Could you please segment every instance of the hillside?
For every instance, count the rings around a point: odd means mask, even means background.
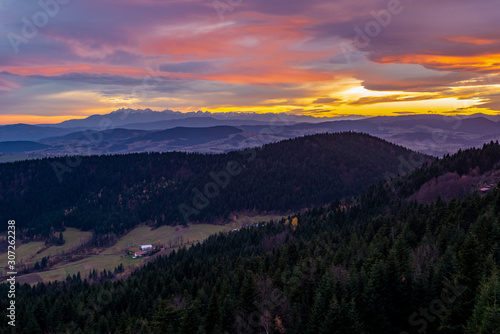
[[[358,194],[365,188],[401,171],[403,162],[410,161],[417,165],[425,160],[424,156],[368,135],[353,133],[342,133],[307,136],[266,145],[259,148],[220,154],[156,153],[45,159],[4,164],[0,165],[0,211],[1,219],[14,216],[25,236],[48,235],[51,228],[59,229],[62,225],[87,230],[95,230],[97,234],[114,233],[121,234],[142,222],[154,226],[203,222],[219,223],[230,219],[232,213],[247,210],[259,212],[270,211],[285,212],[327,203],[337,198]]]
[[[35,141],[49,136],[62,135],[72,132],[76,131],[74,128],[72,131],[60,128],[55,127],[43,126],[39,126],[24,124],[14,124],[12,125],[6,125],[0,126],[0,141]]]
[[[456,117],[428,114],[421,115],[395,116],[382,116],[356,120],[344,120],[324,122],[315,124],[307,123],[294,124],[281,127],[274,134],[279,135],[292,135],[296,136],[321,132],[353,131],[367,133],[422,153],[441,157],[447,154],[455,153],[460,149],[482,146],[483,143],[500,139],[500,121],[499,116],[492,116],[480,114],[470,116]],[[241,126],[245,131],[258,132],[263,126]]]
[[[89,131],[89,130],[73,132],[63,136],[51,137],[43,138],[40,142],[44,143],[48,143],[52,144],[57,143],[61,144],[66,143],[71,143],[71,141],[89,141],[89,138],[101,138],[106,141],[113,141],[127,139],[134,137],[143,135],[147,133],[147,131],[140,130],[136,130],[122,129],[118,128],[104,131]]]
[[[162,121],[141,123],[135,123],[125,124],[124,127],[128,129],[158,130],[167,129],[178,127],[208,127],[228,125],[232,126],[251,125],[267,125],[268,123],[263,121],[259,121],[250,119],[240,119],[242,120],[234,119],[219,119],[212,117],[207,116],[203,117],[199,116],[197,117],[188,117],[181,119],[166,120]]]
[[[262,138],[252,133],[245,133],[239,128],[224,125],[207,127],[208,123],[203,127],[176,127],[163,130],[151,131],[119,128],[100,131],[94,130],[87,130],[71,133],[64,136],[43,138],[40,143],[52,145],[30,155],[30,157],[64,156],[68,154],[77,155],[122,154],[134,152],[164,152],[179,151],[209,153],[216,153],[227,152],[239,148],[244,148],[279,140],[285,137],[269,136]]]
[[[189,146],[211,141],[225,138],[231,135],[241,133],[242,130],[234,127],[226,126],[217,126],[213,127],[195,128],[180,127],[153,132],[136,140],[157,142],[162,141],[169,141],[169,144],[176,146]]]
[[[434,201],[439,197],[446,200],[449,200],[454,197],[460,197],[471,193],[485,187],[489,187],[497,184],[500,180],[500,146],[497,141],[486,144],[481,148],[475,148],[461,151],[451,156],[447,155],[444,159],[438,160],[431,163],[426,163],[420,168],[413,170],[406,178],[396,178],[393,182],[392,187],[398,189],[396,193],[399,197],[413,199],[423,203],[428,203]]]
[[[491,154],[500,148],[498,144],[492,143],[479,150],[469,150],[435,162],[399,179],[397,188],[379,193],[373,190],[386,187],[387,183],[374,186],[355,200],[338,201],[282,220],[243,229],[237,232],[214,235],[205,242],[154,260],[129,276],[116,280],[122,271],[94,273],[84,282],[79,275],[74,275],[62,283],[19,287],[16,304],[23,312],[26,333],[62,332],[133,333],[219,334],[224,333],[316,334],[345,333],[363,334],[432,333],[495,333],[500,325],[500,311],[497,304],[500,288],[500,189],[493,189],[485,195],[475,193],[447,203],[441,200],[425,205],[402,201],[392,195],[410,184],[418,185],[427,180],[433,170],[438,174],[461,170],[472,171],[478,167],[485,173],[500,161]],[[0,300],[0,316],[5,317],[7,301]],[[0,286],[0,293],[7,293],[7,284]],[[477,157],[486,159],[478,163]]]
[[[6,141],[4,142],[0,142],[0,154],[7,154],[15,152],[26,152],[38,150],[47,148],[50,146],[30,141]]]
[[[369,134],[422,153],[440,157],[455,153],[460,149],[479,147],[484,143],[500,139],[500,116],[496,115],[477,114],[466,116],[445,116],[433,114],[424,114],[393,116],[381,116],[368,118],[350,117],[316,118],[309,116],[258,114],[213,114],[206,112],[189,113],[185,114],[171,111],[155,112],[148,110],[118,110],[106,115],[94,115],[82,120],[71,120],[50,126],[35,126],[23,124],[0,126],[0,139],[9,140],[35,140],[50,147],[41,146],[39,149],[25,153],[21,150],[2,155],[2,162],[70,155],[122,154],[144,152],[164,152],[179,151],[205,153],[222,153],[234,150],[258,146],[291,138],[321,133],[333,133],[350,131]],[[99,126],[102,121],[105,125]]]

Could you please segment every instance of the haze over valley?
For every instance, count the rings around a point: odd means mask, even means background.
[[[50,125],[32,125],[22,124],[0,126],[0,151],[2,161],[12,161],[30,158],[83,154],[83,155],[120,154],[135,152],[159,152],[178,151],[208,153],[218,153],[256,146],[311,134],[352,131],[370,134],[422,153],[437,156],[454,153],[461,149],[480,146],[486,142],[499,140],[500,136],[500,116],[477,114],[466,116],[423,115],[366,117],[356,116],[321,119],[304,116],[294,116],[283,114],[236,114],[224,115],[198,112],[186,115],[169,111],[157,112],[149,110],[120,110],[106,115],[96,115],[80,120],[72,120]]]

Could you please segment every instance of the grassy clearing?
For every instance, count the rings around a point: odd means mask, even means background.
[[[283,219],[283,215],[243,215],[241,216],[236,217],[235,223],[234,223],[236,227],[234,228],[238,228],[242,226],[253,224],[261,222],[267,222],[271,220],[275,221]]]
[[[30,257],[35,255],[37,251],[43,248],[45,244],[44,242],[31,242],[24,244],[20,245],[18,240],[16,247],[16,264],[25,263]],[[8,253],[6,252],[0,254],[0,276],[2,276],[8,271],[4,268],[6,267],[8,262]]]
[[[53,269],[36,273],[45,282],[59,280],[65,280],[68,275],[73,275],[80,272],[81,276],[85,277],[94,269],[99,272],[105,270],[113,270],[121,264],[125,267],[131,266],[135,268],[140,266],[143,259],[135,259],[125,255],[125,250],[130,248],[133,245],[150,244],[158,242],[167,243],[171,240],[174,242],[182,237],[183,241],[192,240],[197,240],[202,241],[211,235],[223,231],[228,231],[232,228],[231,224],[226,226],[202,224],[203,225],[193,225],[187,228],[179,227],[163,226],[155,230],[151,230],[148,226],[140,226],[120,238],[118,242],[113,246],[106,249],[98,254],[78,261],[56,265]],[[66,245],[57,247],[53,246],[37,255],[35,259],[40,259],[52,252],[61,252]],[[63,233],[67,244],[71,244],[69,236],[71,235],[74,242],[78,241],[79,237],[83,235],[81,231],[75,230],[66,237],[66,232]]]
[[[76,248],[80,245],[82,241],[87,239],[92,236],[92,233],[90,232],[81,231],[75,228],[68,228],[63,232],[63,236],[66,241],[64,245],[60,246],[52,246],[40,253],[36,255],[33,259],[33,261],[39,260],[47,256],[55,256],[64,254],[71,250]],[[58,236],[58,233],[55,234]]]
[[[235,217],[232,223],[224,225],[196,224],[187,227],[175,226],[163,226],[154,230],[146,226],[139,226],[120,238],[115,245],[104,250],[100,253],[78,261],[56,265],[53,269],[36,273],[39,277],[34,275],[26,277],[26,282],[33,283],[41,278],[44,282],[65,280],[68,275],[76,275],[79,271],[83,279],[88,276],[89,272],[94,269],[99,272],[105,270],[113,270],[121,264],[125,267],[139,267],[145,259],[134,259],[129,256],[125,255],[125,251],[133,246],[159,243],[175,246],[182,239],[184,243],[189,240],[202,242],[211,235],[221,232],[227,232],[233,229],[263,221],[282,219],[281,215],[250,215],[246,214]],[[67,244],[60,246],[53,246],[37,255],[34,259],[40,259],[48,255],[60,254],[72,248],[83,238],[90,236],[90,232],[83,232],[76,229],[68,228],[63,234]],[[18,248],[27,256],[34,254],[39,247],[43,247],[44,242],[31,242]],[[2,259],[7,259],[6,254],[2,254]]]
[[[20,245],[18,240],[16,247],[15,254],[16,252],[16,263],[20,263],[24,262],[29,258],[35,255],[37,251],[43,248],[45,244],[44,242],[31,242],[24,244]],[[3,270],[3,266],[7,265],[8,256],[7,252],[0,254],[0,263]]]
[[[44,282],[59,280],[60,281],[65,279],[69,275],[76,275],[79,271],[82,277],[87,277],[90,271],[94,269],[99,272],[105,269],[111,271],[121,263],[125,266],[129,265],[131,261],[125,255],[119,255],[107,256],[97,255],[88,258],[58,266],[51,270],[38,273]],[[138,266],[140,261],[136,261]]]
[[[129,249],[133,246],[148,244],[154,244],[158,242],[168,244],[170,240],[174,246],[181,238],[185,242],[189,240],[202,241],[211,235],[222,231],[226,231],[230,230],[230,226],[201,224],[199,225],[192,225],[186,228],[178,226],[163,226],[154,230],[146,226],[140,226],[134,229],[122,237],[120,239],[114,246],[107,249],[100,254],[107,255],[123,253],[125,249]]]

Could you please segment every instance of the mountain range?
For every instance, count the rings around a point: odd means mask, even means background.
[[[0,126],[0,152],[4,155],[0,158],[3,162],[30,158],[82,154],[104,154],[159,151],[163,152],[179,150],[189,152],[216,153],[257,146],[286,139],[312,134],[350,131],[366,133],[429,155],[440,156],[471,147],[477,147],[486,142],[498,140],[500,136],[500,115],[477,114],[466,116],[444,116],[435,114],[368,117],[359,116],[327,118],[281,114],[265,114],[217,113],[201,112],[183,113],[167,110],[160,112],[149,110],[129,110],[121,109],[106,115],[95,115],[82,119],[69,120],[58,124],[46,125],[31,125],[23,124]],[[12,144],[2,142],[21,141],[24,143]]]

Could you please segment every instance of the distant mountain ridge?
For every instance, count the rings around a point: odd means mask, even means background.
[[[69,120],[59,124],[47,125],[31,125],[21,124],[0,126],[0,141],[36,141],[50,146],[32,152],[24,158],[32,158],[73,154],[102,154],[156,151],[161,152],[176,150],[207,153],[224,152],[240,148],[252,147],[285,139],[320,133],[352,131],[370,134],[423,153],[435,156],[440,156],[472,147],[480,147],[486,142],[500,140],[500,115],[476,114],[456,117],[431,114],[392,116],[363,117],[359,116],[323,118],[282,114],[230,113],[220,113],[200,112],[182,113],[169,110],[159,112],[148,109],[142,110],[121,109],[106,115],[94,115],[82,120]],[[219,136],[205,136],[204,140],[193,141],[193,136],[198,136],[191,129],[198,128],[200,133],[214,130],[200,130],[206,128],[230,126],[242,130],[240,134],[223,134]],[[151,133],[152,138],[162,138],[152,133],[175,128],[185,128],[187,140],[172,140],[165,137],[161,140],[139,140]],[[126,138],[117,135],[118,128]],[[2,161],[9,161],[9,156],[5,155]],[[23,157],[18,154],[11,159]]]
[[[12,153],[27,152],[39,150],[48,148],[50,146],[30,141],[7,141],[5,142],[0,142],[0,154],[7,154]]]
[[[196,128],[178,127],[172,129],[168,129],[151,133],[139,138],[142,140],[149,140],[153,142],[166,141],[172,141],[175,143],[181,143],[184,145],[194,145],[227,137],[227,136],[243,132],[242,130],[235,127],[227,126],[217,126],[213,127]]]
[[[258,125],[263,126],[269,124],[265,121],[249,120],[224,120],[218,119],[211,117],[189,117],[180,119],[159,121],[155,122],[139,123],[132,123],[124,125],[125,128],[130,129],[155,130],[159,130],[172,128],[179,127],[207,127],[228,125],[232,126],[253,125]]]
[[[327,120],[332,120],[336,117],[330,117],[320,118],[311,116],[295,115],[280,113],[239,113],[235,112],[219,113],[214,113],[207,111],[200,111],[184,113],[167,109],[163,111],[154,111],[150,109],[119,109],[108,114],[100,115],[92,115],[84,119],[75,119],[69,120],[56,124],[46,125],[49,126],[66,128],[71,127],[102,128],[105,127],[122,127],[128,124],[148,123],[164,121],[171,121],[184,119],[205,118],[211,118],[223,121],[236,121],[233,123],[258,122],[264,123],[279,122],[283,123],[312,122],[321,122]],[[352,115],[347,118],[354,119],[365,118],[362,116]],[[337,119],[343,119],[346,117],[341,117]],[[175,126],[181,126],[179,123]]]
[[[74,128],[72,129],[64,129],[51,126],[46,126],[23,124],[15,124],[9,125],[0,126],[0,141],[36,141],[47,137],[54,136],[60,136],[79,130]]]
[[[43,147],[43,152],[56,156],[73,148],[73,154],[99,154],[162,151],[173,151],[177,150],[188,151],[223,152],[233,150],[240,147],[241,143],[245,141],[256,142],[251,140],[255,135],[243,133],[240,128],[229,126],[216,126],[212,127],[176,127],[171,129],[152,131],[124,129],[112,129],[103,131],[87,130],[71,133],[64,136],[44,138],[40,143],[50,146]]]

